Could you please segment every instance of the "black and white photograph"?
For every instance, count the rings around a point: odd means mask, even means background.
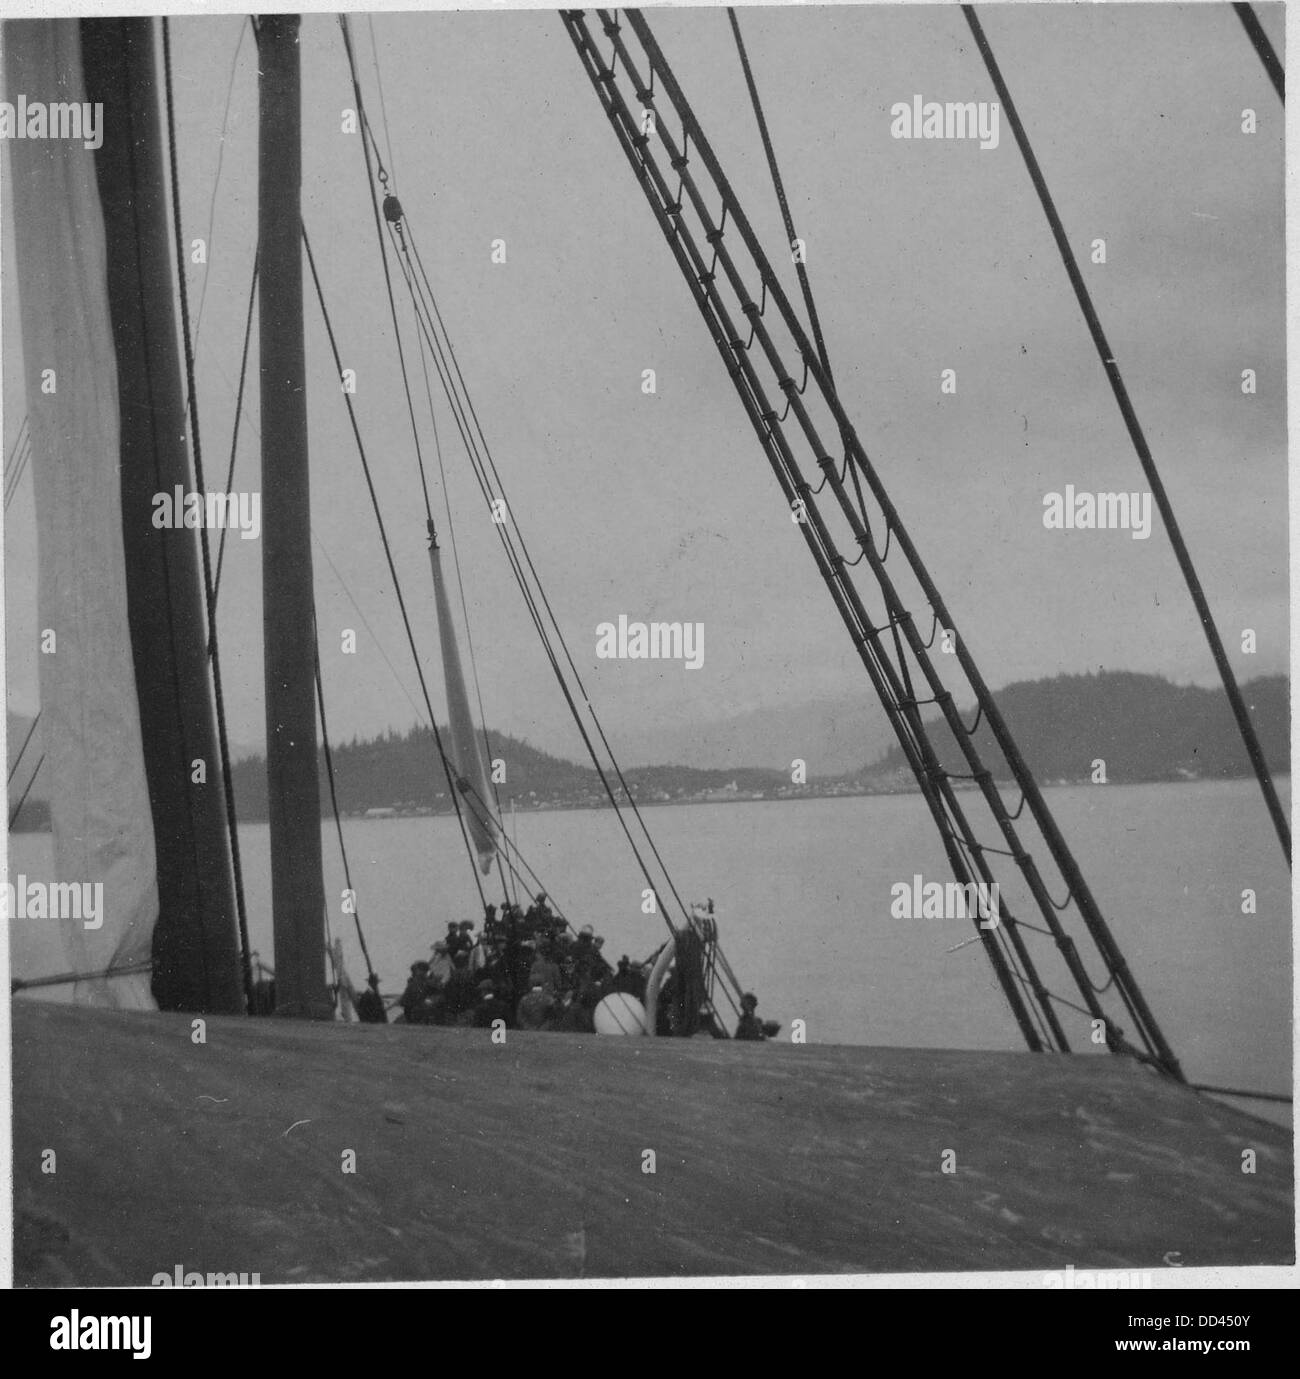
[[[506,5],[328,10],[2,3],[0,226],[7,941],[14,1288],[224,1291],[319,1285],[1026,1287],[1044,1292],[1295,1285],[1285,6],[1278,3],[795,4],[568,10]],[[1248,1306],[1176,1307],[1151,1293],[1113,1334],[1115,1349],[1249,1350]],[[146,1293],[54,1320],[49,1348],[150,1352]]]

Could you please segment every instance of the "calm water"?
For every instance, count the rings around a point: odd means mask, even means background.
[[[1014,1049],[1024,1046],[979,943],[952,949],[973,934],[969,922],[891,918],[889,887],[914,875],[944,880],[944,855],[920,797],[906,796],[655,808],[645,814],[684,900],[714,898],[725,951],[743,983],[759,995],[762,1016],[806,1021],[810,1042]],[[1223,783],[1056,788],[1046,796],[1139,982],[1190,1078],[1289,1093],[1292,997],[1290,880],[1253,781]],[[478,915],[477,899],[454,820],[439,818],[345,821],[345,836],[368,942],[385,990],[399,990],[408,967],[454,919]],[[574,924],[594,923],[612,959],[645,956],[663,938],[662,920],[640,913],[641,877],[610,811],[525,813],[516,819],[519,846]],[[268,828],[257,824],[240,830],[253,943],[270,959]],[[332,824],[322,830],[333,922],[355,979],[364,973],[351,921],[337,912],[343,876]],[[11,839],[10,868],[39,875],[49,867],[49,836],[21,835]],[[1028,939],[1050,989],[1074,998],[1046,937]],[[1094,979],[1102,969],[1073,912],[1070,925]],[[1005,899],[1026,920],[1035,917],[1003,874]],[[1241,915],[1241,891],[1257,891],[1257,914]],[[1066,1030],[1081,1045],[1077,1021]]]

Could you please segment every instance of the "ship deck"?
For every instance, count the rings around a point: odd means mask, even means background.
[[[105,1012],[18,999],[13,1007],[15,1275],[17,1285],[147,1285],[158,1272],[259,1273],[262,1284],[302,1282],[1082,1269],[1287,1263],[1294,1260],[1291,1134],[1201,1097],[1121,1058],[511,1034],[501,1047],[480,1030],[319,1025],[209,1017],[206,1044],[192,1043],[189,1016]],[[55,1150],[57,1172],[41,1171],[45,1150]],[[1243,1151],[1254,1150],[1255,1173],[1243,1173]]]

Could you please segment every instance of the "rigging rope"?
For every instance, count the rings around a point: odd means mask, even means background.
[[[432,510],[423,455],[411,392],[388,262],[387,252],[382,229],[382,220],[387,218],[390,201],[396,205],[396,198],[387,194],[389,179],[362,97],[348,17],[341,15],[339,21],[346,52],[354,95],[361,124],[363,153],[367,171],[367,187],[372,204],[390,313],[397,349],[418,467],[429,533],[433,532]],[[379,200],[374,185],[376,176],[386,193],[382,219]],[[488,816],[493,817],[492,801],[479,801]],[[498,837],[503,835],[498,804],[495,815],[498,826]],[[486,903],[476,869],[475,876],[481,899]],[[371,165],[371,146],[373,145],[377,170]],[[450,772],[450,765],[444,755],[444,768]],[[499,872],[501,865],[501,856],[499,850],[497,856]],[[373,53],[375,65],[378,72],[377,53]],[[386,109],[385,110],[385,132],[388,136]],[[477,796],[477,792],[471,788],[467,793]],[[432,720],[432,707],[429,714]],[[383,100],[381,89],[381,105]],[[504,890],[504,875],[502,881]]]
[[[464,621],[466,641],[479,716],[479,723],[490,771],[494,756],[488,729],[472,636],[472,630],[449,493],[422,333],[417,327],[416,337],[441,483],[448,529],[450,536],[459,597]],[[493,783],[493,802],[482,802],[495,821],[500,834],[504,835],[504,824],[499,795]],[[495,856],[504,899],[509,899],[500,848]]]
[[[419,719],[424,720],[424,712],[411,694],[388,654],[386,648],[332,557],[329,550],[313,530],[312,537],[317,549],[331,569],[342,590],[366,629],[398,686]],[[226,482],[227,492],[232,488],[237,451],[232,440],[232,454]],[[236,430],[238,427],[241,414],[242,391],[236,398]],[[254,421],[250,418],[247,424],[255,439],[260,440],[260,434]],[[250,292],[248,326],[251,327],[252,313],[252,297]],[[221,558],[219,549],[217,583],[221,574]],[[223,544],[228,528],[223,528],[222,538]],[[257,264],[255,259],[254,276],[256,281]],[[249,332],[246,328],[246,345]]]
[[[620,803],[584,725],[537,604],[540,600],[606,753],[626,800],[683,916],[689,924],[690,915],[646,825],[596,711],[588,695],[530,553],[517,518],[513,518],[513,539],[504,522],[494,523],[576,726],[640,868],[662,909],[662,898],[623,817]],[[434,352],[439,375],[450,399],[458,396],[450,378],[453,367],[464,403],[452,406],[482,492],[491,511],[495,493],[512,513],[507,493],[485,437],[439,309],[413,233],[407,223],[410,251],[404,254],[405,264],[418,279],[408,278],[422,301],[427,293],[428,307],[421,319]],[[434,319],[446,344],[446,356],[433,327]],[[525,563],[531,576],[531,586],[522,569]],[[514,537],[519,541],[519,554],[512,545]]]
[[[229,463],[227,472],[225,491],[231,493],[235,467],[245,388],[247,368],[259,274],[260,251],[255,249],[249,294],[244,337],[241,353],[241,362],[236,396]],[[215,605],[219,592],[228,527],[223,525],[220,536],[215,577],[213,583],[213,599]]]
[[[329,792],[346,885],[352,901],[352,910],[358,941],[366,966],[369,985],[377,988],[378,978],[372,963],[362,927],[355,889],[353,885],[338,803],[333,757],[328,731],[319,652],[319,636],[313,602],[313,648],[314,674],[320,718],[323,753],[326,766]]]
[[[838,479],[761,320],[769,293],[848,443],[847,448],[881,506],[888,534],[896,538],[934,611],[936,628],[954,626],[850,424],[680,89],[639,10],[627,15],[681,119],[684,135],[697,145],[727,213],[733,216],[763,284],[763,305],[752,302],[692,177],[685,152],[678,153],[665,119],[655,127],[680,181],[675,197],[657,166],[644,131],[632,115],[576,11],[562,16],[589,76],[717,345],[788,502],[812,495],[780,430],[781,416],[770,407],[746,354],[756,337],[808,439],[886,599],[891,622],[902,629],[972,767],[971,774],[1008,841],[1065,958],[1091,1006],[1094,996],[1059,928],[1031,857],[1018,843],[991,775],[982,765],[962,721],[872,543],[870,533]],[[908,669],[894,670],[850,581],[823,520],[812,503],[802,532],[880,695],[933,813],[958,876],[992,877],[978,855],[972,870],[970,852],[979,845],[953,795],[949,774],[937,763],[915,709],[916,695],[905,693]],[[1129,980],[1126,967],[1070,855],[964,645],[956,640],[953,647],[1057,862],[1080,897],[1080,908],[1109,965]],[[1010,923],[995,936],[980,934],[1031,1048],[1042,1048],[1032,1024],[1050,1018],[1059,1048],[1068,1047],[1051,1008],[1052,1000],[1031,966],[1016,923]],[[715,268],[720,262],[750,324],[749,342],[736,332],[717,293]],[[601,10],[600,18],[643,108],[652,98],[618,37],[618,29]],[[1031,1018],[1001,951],[1009,943],[1015,947],[1013,966],[1025,965],[1041,1007]],[[682,216],[685,190],[713,249],[713,263],[706,265]],[[1143,1005],[1143,1036],[1159,1043],[1165,1068],[1178,1076],[1176,1063]],[[960,821],[965,837],[954,836],[954,819]],[[916,757],[916,741],[924,745],[924,762]]]
[[[258,277],[258,257],[255,253],[236,401],[230,460],[226,482],[227,492],[231,489],[235,467],[251,329]],[[319,650],[316,654],[316,678],[318,702],[322,727],[322,738],[332,804],[345,876],[349,890],[353,890],[337,801],[332,751],[328,735],[319,665]],[[381,655],[419,717],[422,712],[411,697],[380,641],[320,538],[313,531],[313,538],[375,643]],[[358,912],[354,912],[359,942],[366,963],[368,976],[374,975]],[[226,531],[223,527],[214,586],[214,596],[220,580]],[[256,428],[250,420],[250,427],[256,435]]]
[[[27,748],[32,738],[41,717],[41,712],[39,708],[30,725],[21,747],[8,772],[7,784],[12,782]]]
[[[206,245],[210,259],[216,206],[224,159],[226,140],[229,128],[229,118],[238,63],[244,40],[250,28],[248,16],[244,16],[241,20],[239,33],[231,66],[222,121],[222,134],[219,142],[218,159],[208,211]],[[205,272],[195,319],[194,336],[194,349],[197,356],[209,279]]]
[[[941,625],[953,631],[953,643],[943,649],[954,651],[957,663],[983,706],[993,735],[1029,804],[1034,821],[1063,876],[1075,891],[1077,908],[1102,956],[1124,985],[1126,1006],[1139,1011],[1142,1036],[1150,1048],[1159,1052],[1155,1060],[1167,1073],[1181,1080],[1182,1073],[1138,987],[1083,876],[968,648],[955,632],[955,626],[941,596],[911,540],[879,476],[859,441],[835,392],[823,373],[805,334],[721,168],[717,158],[641,12],[631,9],[626,15],[681,118],[683,130],[695,143],[726,211],[730,212],[766,290],[777,306],[781,318],[817,384],[818,391],[851,446],[851,452],[880,507],[888,529],[893,532],[910,569]],[[639,135],[621,95],[605,95],[613,89],[612,74],[605,69],[586,32],[580,11],[562,15],[594,86],[606,106],[627,155],[660,220],[666,238],[712,331],[720,352],[750,412],[750,418],[789,501],[797,494],[808,497],[808,487],[799,480],[797,464],[780,429],[778,414],[763,402],[762,384],[755,379],[752,366],[743,353],[749,347],[741,343],[716,295],[712,270],[704,271],[697,249],[691,248],[696,270],[688,263],[678,238],[690,246],[689,229],[681,222],[681,186],[689,190],[693,208],[709,234],[709,242],[719,246],[714,258],[720,257],[728,280],[752,326],[750,344],[756,335],[762,345],[764,356],[785,388],[787,372],[767,331],[760,322],[761,309],[756,309],[729,255],[713,233],[710,209],[686,168],[686,159],[675,154],[669,129],[662,119],[656,124],[658,135],[673,159],[673,169],[682,171],[678,197],[672,201],[648,148],[649,139]],[[869,558],[870,567],[891,612],[904,627],[914,656],[937,696],[941,690],[945,718],[971,766],[983,796],[1010,846],[1015,849],[1018,862],[1048,925],[1058,937],[1058,946],[1090,1008],[1097,1005],[1085,974],[1080,973],[1072,947],[1061,941],[1068,936],[1061,931],[1033,858],[1018,844],[1001,796],[990,773],[981,765],[979,754],[955,710],[952,694],[943,689],[942,678],[929,656],[888,572],[884,568],[869,536],[845,490],[832,477],[832,485],[841,510],[857,541]],[[817,548],[818,540],[828,538],[823,530],[817,538],[808,529],[804,533],[818,560],[819,568],[859,648],[862,631],[853,624],[862,611],[855,592],[843,577],[843,564],[838,559],[828,565]],[[834,468],[802,403],[790,397],[800,428],[829,478]],[[1014,1009],[1019,1010],[1019,994],[1003,979],[1003,987]],[[809,504],[809,522],[824,523],[813,504]],[[1011,926],[1011,938],[1025,958],[1016,926]],[[656,205],[652,185],[657,189],[665,204],[662,213]],[[648,97],[640,82],[636,93],[644,105]],[[927,774],[917,773],[923,792],[927,787]],[[961,815],[954,799],[949,800],[949,809],[956,815]],[[603,12],[599,12],[608,34],[612,29]],[[1050,996],[1042,994],[1044,1008],[1050,1010]],[[850,612],[845,598],[852,592]],[[1099,1007],[1094,1010],[1094,1017],[1104,1014]],[[941,772],[933,778],[946,783]],[[651,173],[655,182],[647,180],[646,171]],[[710,313],[716,308],[716,322]],[[826,548],[834,553],[833,543]],[[619,43],[614,25],[615,43]]]
[[[317,546],[325,558],[352,606],[366,628],[399,687],[410,704],[417,718],[426,728],[430,726],[424,708],[419,705],[410,693],[388,654],[382,640],[376,632],[326,548],[317,536]],[[507,838],[505,842],[512,849],[519,866],[525,871],[535,886],[546,889],[541,879],[518,848],[517,843]],[[547,894],[558,917],[569,923],[562,907],[548,889]],[[524,879],[508,855],[504,861],[513,878]]]
[[[1028,172],[1043,209],[1069,279],[1163,522],[1210,648],[1237,725],[1287,861],[1291,866],[1291,835],[1288,819],[1278,796],[1263,751],[1161,477],[1134,408],[1117,361],[1110,346],[1036,156],[974,6],[964,3],[962,9],[1019,145]]]
[[[1233,7],[1260,59],[1280,99],[1285,102],[1285,81],[1284,68],[1251,3],[1234,3]]]
[[[15,454],[27,433],[29,425],[29,416],[25,414],[19,426],[15,439],[5,463],[5,472],[8,473]]]
[[[347,584],[324,543],[313,533],[317,548],[325,558],[345,594],[376,646],[402,692],[415,713],[417,719],[424,720],[424,710],[417,703],[390,658],[384,645]]]
[[[581,737],[644,877],[655,895],[662,913],[662,900],[657,886],[624,819],[618,798],[610,784],[603,765],[589,736],[551,641],[537,602],[539,597],[545,605],[560,644],[578,682],[578,687],[598,728],[624,791],[647,837],[672,892],[685,918],[689,919],[689,915],[641,820],[633,798],[601,727],[598,719],[577,673],[562,634],[527,552],[525,543],[516,520],[515,531],[537,588],[536,595],[524,572],[519,553],[515,549],[505,523],[494,523],[533,622]],[[463,403],[451,381],[451,371],[443,354],[442,346],[433,330],[432,318],[422,313],[419,318],[435,356],[435,367],[445,390],[481,490],[490,510],[494,505],[493,491],[503,500],[510,512],[509,500],[494,464],[492,468],[496,483],[495,491],[489,480],[472,433],[467,429],[470,424],[465,408],[473,409],[466,390]],[[417,264],[424,279],[424,288],[432,299],[432,293],[411,234],[411,245],[417,257],[413,266],[408,253],[404,257],[404,273],[413,292],[422,296],[420,287],[413,277]],[[457,364],[457,374],[464,383]],[[665,922],[671,924],[664,912]],[[437,312],[436,301],[432,309]],[[440,313],[437,320],[441,326]]]
[[[24,990],[71,984],[152,972],[154,963],[149,959],[126,965],[89,972],[67,972],[26,979],[11,978],[11,993],[16,993]]]
[[[367,171],[367,188],[372,203],[391,318],[396,342],[426,513],[427,528],[432,538],[434,528],[427,479],[407,370],[381,223],[381,208],[374,184],[376,175],[385,192],[383,218],[390,221],[389,208],[399,204],[389,191],[389,179],[363,100],[351,37],[350,25],[346,16],[340,16],[340,23],[353,89],[361,124],[363,153]],[[390,164],[393,160],[390,132],[371,19],[370,28],[373,60],[378,83]],[[471,663],[480,710],[482,729],[486,743],[487,732],[471,638],[469,644]],[[504,834],[498,798],[494,811],[492,801],[479,801],[487,816],[496,820],[498,837]],[[501,852],[497,849],[496,858],[504,894],[505,884]],[[441,469],[443,460],[434,420],[434,437]],[[433,413],[432,396],[425,369],[425,380],[432,419]],[[372,168],[370,153],[372,145],[378,170]],[[463,579],[460,583],[461,602],[465,605]],[[467,607],[465,611],[467,636],[470,637]],[[460,580],[460,568],[457,554],[456,569]],[[453,548],[455,553],[455,538],[453,529]],[[477,791],[472,789],[468,792],[477,796]]]
[[[769,169],[777,196],[786,232],[787,243],[793,251],[798,239],[767,123],[739,25],[735,9],[729,6],[727,12],[758,126]],[[830,375],[828,355],[806,268],[801,256],[796,256],[795,265],[813,337],[823,369]]]
[[[7,508],[20,482],[31,452],[31,436],[29,426],[29,417],[25,415],[19,427],[4,468],[4,506]]]
[[[728,15],[785,227],[787,243],[794,257],[795,267],[819,361],[829,384],[833,387],[833,378],[828,353],[803,254],[794,253],[799,242],[788,200],[758,90],[734,8],[728,7]],[[841,438],[846,467],[851,477],[860,514],[865,526],[869,526],[866,504],[857,468],[850,460],[851,450],[848,437],[841,429]],[[807,385],[807,359],[804,363],[804,385],[798,390],[802,394]],[[903,661],[904,679],[907,665]]]
[[[425,507],[428,530],[432,536],[433,528],[432,510],[423,455],[411,392],[402,339],[383,234],[380,203],[374,188],[374,182],[376,175],[387,193],[389,179],[364,105],[347,16],[340,15],[339,19],[356,103],[361,122],[363,154],[367,170],[367,188],[370,195],[377,233],[389,307],[399,359],[400,367]],[[503,836],[504,831],[501,825],[499,801],[494,815],[491,801],[479,801],[487,815],[496,819],[498,836]],[[392,162],[391,143],[381,81],[380,86],[381,104],[384,108],[385,135],[389,142],[389,157]],[[505,887],[501,851],[497,849],[496,858],[504,893]],[[374,48],[373,24],[371,24],[372,54],[377,76],[379,71],[377,53]],[[475,880],[485,907],[486,902],[476,868]],[[371,165],[371,147],[373,143],[378,172]],[[389,200],[396,202],[396,197],[385,196],[384,213],[386,218]],[[471,645],[471,660],[477,692],[478,682]],[[444,755],[444,768],[450,773],[450,766]],[[482,710],[481,692],[479,693],[480,714]],[[462,603],[464,603],[463,582],[461,588]],[[477,791],[471,789],[467,792],[477,796]],[[483,728],[486,741],[486,725],[484,721]],[[430,406],[432,414],[432,399],[430,395]],[[439,458],[441,466],[441,453],[439,447]],[[457,559],[457,568],[459,577],[459,563]],[[435,444],[437,439],[435,422]]]
[[[393,154],[385,96],[378,56],[372,13],[366,13],[372,52],[372,59],[380,102],[381,112],[388,158],[388,167],[392,170],[395,179],[395,160]]]
[[[706,317],[758,431],[759,438],[789,498],[795,495],[810,498],[811,492],[802,481],[778,431],[781,419],[768,408],[755,377],[738,353],[733,362],[730,351],[742,349],[714,292],[715,268],[720,256],[729,277],[734,271],[722,243],[722,226],[715,230],[701,208],[707,242],[714,246],[713,262],[706,271],[686,227],[680,221],[683,188],[688,190],[698,206],[698,194],[687,170],[688,159],[684,151],[678,155],[667,132],[660,125],[660,136],[682,183],[672,200],[644,149],[649,141],[635,136],[623,146],[635,165],[643,159],[663,200],[664,232],[676,254],[680,248],[695,261],[692,269],[679,253],[679,263],[692,285],[698,284],[697,301]],[[962,820],[945,774],[939,769],[917,714],[904,712],[899,685],[878,641],[879,630],[870,623],[860,602],[846,595],[851,588],[843,574],[850,563],[837,554],[813,507],[804,533],[889,715],[923,791],[958,875],[988,875],[971,867],[969,854],[954,819]],[[1031,1047],[1036,1047],[1028,1012],[1023,1010],[1008,973],[1003,979],[1003,989],[1017,1014]],[[636,87],[643,87],[613,23],[601,12],[603,24]],[[759,321],[764,309],[746,302],[743,292],[740,299],[752,324],[750,341],[762,334],[765,351],[769,346]],[[591,40],[577,37],[575,25],[575,42],[591,54],[597,70],[589,73],[600,89],[608,84]],[[1008,945],[1008,934],[1000,932],[994,937],[981,936],[995,951]],[[840,421],[847,452],[851,436],[844,421]],[[821,461],[829,479],[834,467],[828,456]],[[629,114],[620,99],[616,112],[625,122]],[[648,90],[637,89],[643,103],[652,98]],[[723,217],[732,209],[741,212],[724,198]],[[642,175],[642,184],[649,197],[651,184]],[[801,345],[806,373],[810,357]],[[1009,942],[1019,946],[1019,937],[1013,933]],[[768,286],[766,277],[763,281],[764,305]],[[782,386],[793,386],[793,379],[783,379]],[[787,388],[787,412],[793,400]],[[697,142],[703,139],[702,131],[695,129]],[[1012,967],[1016,966],[1015,956],[1007,955]],[[635,27],[640,15],[632,14]],[[608,112],[614,121],[614,106]]]
[[[1271,1101],[1287,1104],[1293,1104],[1293,1096],[1286,1094],[1260,1092],[1202,1084],[1189,1084],[1193,1090],[1205,1093],[1235,1097],[1246,1099]]]
[[[482,908],[486,909],[486,902],[475,859],[474,847],[468,833],[452,771],[433,712],[429,693],[377,495],[350,394],[344,391],[343,396],[357,447],[400,612],[428,714],[438,754],[442,764],[449,794],[454,807]],[[337,373],[342,375],[342,361],[305,224],[301,228],[308,262],[334,360]]]
[[[417,319],[434,356],[436,370],[482,491],[490,509],[493,505],[492,485],[488,482],[487,471],[474,438],[476,432],[496,484],[495,493],[509,503],[470,397],[412,232],[407,228],[410,239],[410,249],[389,210],[391,201],[396,216],[404,220],[395,197],[385,201],[384,214],[398,247],[399,262],[416,310]],[[537,589],[537,596],[532,593],[504,523],[494,523],[534,623],[583,740],[640,868],[654,894],[659,897],[659,890],[631,835],[616,796],[585,728],[556,656],[537,606],[539,596],[555,630],[556,636],[577,682],[624,792],[668,885],[689,925],[690,916],[650,835],[579,676],[522,535],[518,533],[520,547]],[[346,16],[340,22],[352,77],[354,95],[359,113],[371,197],[377,225],[380,217],[378,197],[373,184],[375,175],[371,157],[372,145],[380,183],[387,188],[387,179],[373,130],[365,113]],[[397,325],[386,252],[382,256],[395,332]],[[420,471],[427,511],[430,506],[423,462],[420,457]],[[403,356],[403,376],[409,404],[409,386],[406,382]],[[484,808],[491,811],[491,801],[480,801]],[[452,383],[453,367],[459,387]],[[425,291],[428,295],[428,305],[424,301]]]
[[[208,624],[208,654],[211,662],[226,817],[229,836],[241,954],[242,975],[247,1009],[252,1012],[254,995],[247,916],[220,663],[215,594],[207,529],[201,522],[199,529]],[[195,372],[195,357],[191,331],[187,285],[183,266],[185,261],[180,198],[169,19],[164,15],[162,23],[165,86],[173,223],[187,389],[187,400],[197,491],[206,492],[202,458]]]
[[[4,507],[7,509],[18,490],[30,461],[33,451],[33,446],[30,433],[24,438],[21,452],[18,456],[16,463],[7,470],[4,497]]]
[[[365,112],[352,42],[348,16],[340,14],[339,21],[349,66],[354,95],[362,127],[362,149],[367,171],[367,190],[370,195],[389,307],[392,322],[424,501],[427,521],[431,524],[433,520],[423,456],[406,366],[382,225],[381,208],[374,187],[375,176],[387,190],[388,174],[380,159],[377,175],[371,164],[371,142],[373,138]]]
[[[376,632],[326,548],[318,537],[314,537],[318,548],[324,556],[349,601],[369,633],[372,640],[421,724],[427,728],[429,724],[424,708],[419,705],[410,693],[388,654],[382,640]],[[506,838],[505,842],[513,851],[518,867],[522,867],[535,886],[546,889],[540,878],[512,840]],[[513,879],[525,880],[513,861],[508,855],[504,862]],[[548,890],[553,910],[565,923],[569,923],[562,907]]]
[[[39,773],[45,759],[45,753],[41,754],[34,769],[31,777],[16,807],[10,816],[8,826],[11,832]]]

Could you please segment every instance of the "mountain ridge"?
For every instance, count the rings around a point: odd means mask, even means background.
[[[999,707],[1037,780],[1045,784],[1089,780],[1104,760],[1107,780],[1119,783],[1241,777],[1252,771],[1222,689],[1175,685],[1160,676],[1131,672],[1104,671],[1014,682],[995,693]],[[915,788],[899,744],[882,745],[871,731],[851,758],[852,732],[840,729],[846,741],[833,752],[800,754],[800,745],[818,740],[817,728],[801,733],[795,725],[804,705],[737,715],[754,723],[784,724],[768,758],[786,765],[655,764],[624,768],[624,777],[639,804],[893,792]],[[402,733],[393,730],[373,739],[335,744],[333,755],[340,811],[348,815],[449,812],[452,806],[431,730],[420,725]],[[498,778],[495,788],[502,807],[599,807],[609,800],[594,769],[544,751],[520,737],[488,733]],[[1241,686],[1272,771],[1289,773],[1289,678],[1268,674]],[[265,762],[256,751],[232,763],[234,792],[241,820],[267,819]],[[966,762],[938,711],[926,719],[941,765],[962,772]],[[985,720],[973,734],[981,755],[996,777],[1011,774]],[[18,830],[48,828],[48,804],[39,788],[32,791],[15,825]],[[41,748],[38,728],[11,787],[11,806],[23,789]],[[10,768],[32,720],[9,713]],[[329,812],[328,778],[321,753],[321,814]],[[806,781],[791,780],[795,759],[805,761]],[[833,712],[838,700],[813,701],[820,712]],[[618,780],[609,772],[610,786],[621,796]],[[634,755],[620,745],[620,756],[627,761]]]

